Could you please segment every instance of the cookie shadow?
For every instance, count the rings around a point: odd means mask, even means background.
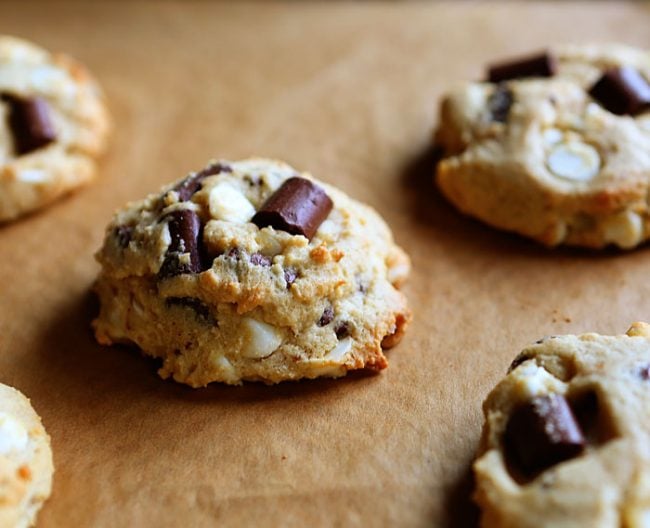
[[[71,405],[77,405],[81,402],[87,403],[100,394],[105,398],[115,395],[140,399],[149,398],[157,404],[165,400],[184,400],[202,404],[235,405],[307,397],[311,395],[325,394],[332,390],[352,390],[375,382],[381,376],[371,371],[356,371],[339,380],[323,379],[286,382],[271,386],[260,383],[247,382],[240,386],[232,386],[216,383],[197,389],[169,380],[163,380],[156,374],[161,361],[143,355],[137,348],[122,345],[102,346],[95,341],[90,323],[99,311],[98,302],[94,293],[88,289],[84,294],[62,307],[52,321],[46,325],[39,339],[37,364],[28,364],[25,368],[47,372],[47,378],[60,387],[65,387],[65,391],[56,391],[57,398],[66,398]]]
[[[445,502],[446,506],[443,519],[443,526],[451,528],[461,527],[466,528],[479,528],[480,512],[478,506],[472,501],[472,494],[475,487],[475,480],[471,462],[466,468],[461,477],[447,492]]]
[[[521,257],[552,259],[560,257],[594,259],[607,259],[623,257],[635,252],[646,251],[650,248],[650,242],[643,243],[633,251],[620,249],[614,246],[598,249],[562,246],[556,247],[546,247],[524,236],[490,227],[480,221],[462,213],[446,200],[435,183],[434,178],[436,167],[443,157],[443,148],[434,144],[425,148],[405,164],[401,174],[400,184],[407,201],[409,214],[427,230],[433,231],[433,236],[445,246],[462,251],[473,251],[478,250],[504,254],[515,254]]]

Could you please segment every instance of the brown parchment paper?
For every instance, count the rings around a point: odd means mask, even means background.
[[[455,80],[481,77],[484,63],[559,42],[618,41],[647,46],[649,4],[616,2],[550,3],[329,3],[91,2],[0,2],[0,31],[32,39],[51,49],[67,51],[87,64],[106,87],[116,132],[96,183],[40,213],[0,229],[0,380],[28,394],[52,437],[56,468],[53,493],[39,517],[39,527],[192,526],[473,526],[477,514],[471,505],[469,468],[480,434],[482,400],[522,347],[546,334],[591,331],[621,334],[633,320],[650,319],[650,253],[647,247],[629,253],[546,250],[519,238],[491,230],[454,212],[430,185],[433,159],[429,146],[440,94]],[[413,257],[413,274],[405,289],[415,316],[404,341],[389,353],[390,367],[379,375],[353,375],[341,380],[192,390],[157,378],[155,364],[124,348],[101,348],[92,338],[88,325],[96,310],[88,291],[99,268],[93,259],[112,211],[217,156],[234,159],[255,154],[284,159],[377,208],[391,225],[398,241]]]

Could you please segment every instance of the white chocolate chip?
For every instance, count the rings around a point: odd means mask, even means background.
[[[552,393],[557,393],[562,394],[564,391],[564,384],[543,368],[539,367],[533,362],[528,363],[524,362],[517,370],[518,379],[517,380],[517,391],[522,400],[526,400],[536,396]]]
[[[25,449],[28,443],[29,437],[26,429],[16,419],[4,412],[0,412],[0,454],[6,454],[13,451],[20,451]]]
[[[543,139],[545,143],[549,146],[554,145],[562,141],[564,134],[560,129],[554,128],[546,128],[543,133]]]
[[[581,182],[589,181],[598,174],[600,167],[600,158],[598,153],[595,148],[587,144],[576,141],[556,145],[547,158],[547,166],[552,173],[559,177],[574,181]]]
[[[223,377],[228,380],[238,380],[237,371],[229,360],[224,356],[220,356],[215,361],[216,365],[220,370]]]
[[[46,181],[48,176],[45,170],[41,169],[25,169],[18,172],[18,179],[24,182],[33,183],[40,183]]]
[[[242,324],[244,331],[244,346],[242,354],[244,357],[258,359],[266,357],[270,355],[279,347],[282,342],[282,336],[276,328],[266,323],[250,318],[244,318]]]
[[[643,234],[643,220],[637,213],[630,211],[625,211],[610,217],[604,222],[603,229],[604,241],[616,244],[622,248],[631,248],[637,245],[641,241]]]
[[[347,337],[339,342],[336,347],[327,353],[326,358],[328,360],[336,362],[341,362],[342,358],[348,353],[352,346],[353,342],[352,337]]]
[[[239,191],[229,184],[225,183],[220,183],[211,189],[209,197],[209,208],[211,216],[215,219],[238,223],[244,223],[249,221],[255,213],[255,209],[249,200]]]

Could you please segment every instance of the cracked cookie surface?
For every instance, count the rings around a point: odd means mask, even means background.
[[[136,344],[145,354],[162,359],[160,375],[197,387],[216,381],[237,385],[245,380],[273,383],[303,378],[340,377],[350,370],[363,368],[382,369],[388,364],[382,350],[398,343],[411,317],[405,299],[398,288],[408,275],[410,264],[407,255],[394,243],[389,229],[376,212],[338,190],[280,162],[262,159],[251,159],[235,162],[217,161],[156,193],[117,212],[107,229],[104,244],[97,257],[103,268],[95,286],[102,308],[94,324],[96,337],[101,344],[126,343]]]
[[[549,51],[556,69],[550,75],[502,79],[502,74],[517,73],[504,68],[492,68],[490,75],[500,82],[465,83],[450,91],[442,101],[436,140],[446,155],[437,166],[436,181],[443,194],[460,210],[495,227],[515,232],[550,246],[562,244],[595,248],[613,245],[623,248],[633,248],[650,237],[650,212],[648,202],[650,187],[650,87],[650,53],[618,45],[560,46]],[[625,100],[625,90],[613,94],[610,85],[596,87],[599,80],[619,69],[638,92],[639,100]],[[611,96],[621,96],[617,102]]]
[[[0,527],[23,528],[34,524],[38,513],[43,503],[50,495],[52,482],[53,466],[49,437],[42,426],[40,418],[33,409],[28,399],[20,392],[8,386],[0,384]]]
[[[51,53],[27,41],[7,36],[0,36],[0,222],[8,221],[44,206],[93,179],[96,171],[96,158],[104,149],[109,127],[109,120],[100,87],[83,66],[66,55]]]
[[[646,526],[650,515],[650,345],[650,324],[635,322],[625,335],[609,336],[594,334],[555,336],[548,337],[525,349],[514,361],[508,374],[489,395],[483,405],[485,420],[479,456],[474,465],[477,489],[475,497],[483,512],[482,526],[531,528],[544,526],[609,528],[620,527],[634,528]]]

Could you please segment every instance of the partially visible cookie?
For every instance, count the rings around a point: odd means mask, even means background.
[[[217,161],[139,202],[132,203],[118,211],[108,227],[102,249],[96,254],[102,268],[95,287],[101,303],[100,315],[93,323],[99,343],[134,343],[147,355],[162,359],[161,376],[197,387],[216,381],[237,385],[246,380],[272,383],[303,378],[338,377],[353,369],[384,369],[387,364],[383,350],[398,343],[411,317],[404,296],[398,289],[409,273],[410,263],[405,253],[394,243],[390,230],[374,210],[348,197],[344,193],[283,163],[259,158],[235,162]]]
[[[0,36],[0,222],[10,220],[46,205],[61,196],[93,179],[96,171],[96,158],[104,149],[109,128],[109,119],[100,87],[83,66],[66,55],[50,53],[29,42],[9,36]]]
[[[49,497],[51,491],[53,468],[52,455],[49,437],[42,426],[40,418],[33,409],[28,399],[18,391],[8,386],[0,384],[0,527],[21,528],[35,524],[37,514],[45,500]]]
[[[494,65],[488,71],[489,82],[464,83],[451,90],[442,101],[436,139],[446,155],[438,165],[436,179],[443,194],[460,210],[498,228],[516,232],[550,246],[562,244],[598,248],[612,244],[622,248],[632,248],[650,238],[650,211],[648,203],[650,178],[650,53],[620,45],[558,46],[543,54],[519,61]]]
[[[544,527],[646,527],[650,518],[650,324],[635,322],[625,335],[609,336],[594,334],[556,336],[548,337],[525,349],[514,361],[507,376],[495,387],[484,403],[485,422],[480,453],[474,467],[476,478],[476,499],[483,511],[482,526],[523,528]]]

